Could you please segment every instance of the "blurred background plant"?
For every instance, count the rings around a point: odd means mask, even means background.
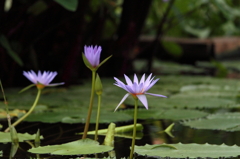
[[[204,58],[198,58],[198,53],[194,54],[195,58],[185,54],[187,49],[175,40],[166,40],[165,37],[172,37],[183,38],[206,39],[214,37],[233,36],[239,36],[240,32],[240,1],[236,0],[186,0],[182,1],[178,0],[161,1],[157,0],[87,0],[83,1],[77,0],[38,0],[34,1],[28,0],[6,0],[0,2],[0,77],[5,86],[20,86],[25,85],[27,81],[22,75],[22,70],[47,70],[56,71],[60,74],[56,80],[65,81],[67,85],[79,83],[79,78],[86,78],[91,77],[84,65],[81,58],[84,45],[101,45],[103,49],[101,58],[104,59],[110,55],[114,57],[106,63],[99,71],[100,76],[117,76],[134,72],[133,62],[137,59],[142,58],[148,61],[143,71],[150,72],[152,66],[153,58],[157,57],[163,59],[173,60],[183,62],[193,63],[198,60],[212,60],[215,52],[210,49],[210,53],[204,54]]]

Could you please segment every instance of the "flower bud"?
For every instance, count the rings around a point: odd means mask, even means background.
[[[102,85],[101,80],[98,74],[97,74],[95,82],[95,90],[97,95],[101,95],[102,93],[103,88]]]

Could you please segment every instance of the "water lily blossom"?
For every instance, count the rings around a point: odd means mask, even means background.
[[[62,82],[63,83],[58,83],[50,84],[50,82],[54,79],[57,74],[57,72],[45,71],[44,70],[42,74],[41,71],[38,71],[37,75],[33,70],[30,71],[23,71],[23,75],[30,80],[33,84],[30,85],[22,89],[20,92],[22,92],[34,86],[36,86],[38,90],[38,92],[35,100],[32,106],[28,111],[28,112],[21,117],[5,130],[5,132],[8,132],[11,128],[12,125],[13,127],[17,125],[30,115],[33,111],[37,105],[38,101],[39,101],[42,89],[46,87],[47,86],[55,86],[65,84]]]
[[[85,64],[90,70],[95,71],[104,63],[108,60],[111,56],[108,57],[100,63],[100,57],[102,49],[102,48],[103,47],[95,45],[97,46],[92,47],[94,46],[84,46],[84,52],[82,56],[83,58],[83,60]]]
[[[91,46],[84,46],[84,50],[85,56],[90,64],[91,64],[92,67],[97,67],[99,65],[101,52],[102,51],[102,47],[101,46],[97,46],[97,44],[95,47]]]
[[[131,95],[135,98],[139,99],[143,105],[144,105],[147,110],[148,108],[148,104],[146,96],[147,95],[145,94],[154,96],[167,98],[166,96],[158,94],[148,93],[146,92],[160,79],[154,79],[154,77],[152,77],[152,74],[149,75],[145,81],[145,73],[142,77],[140,81],[138,79],[136,75],[137,74],[134,74],[134,78],[133,83],[126,74],[125,76],[124,74],[125,79],[127,84],[125,84],[117,78],[115,76],[114,79],[116,80],[114,84],[115,85],[127,91],[128,92],[122,99],[118,105],[115,110],[116,111],[119,106],[124,102],[129,95]]]
[[[48,86],[55,86],[64,84],[64,82],[59,83],[55,83],[51,84],[50,83],[55,77],[57,74],[57,72],[45,71],[44,70],[42,74],[41,71],[38,71],[37,75],[34,71],[30,70],[32,71],[23,71],[23,75],[31,81],[35,85],[40,89],[45,87]]]

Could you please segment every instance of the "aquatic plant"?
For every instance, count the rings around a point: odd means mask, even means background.
[[[90,46],[85,46],[84,48],[84,52],[82,55],[83,60],[85,65],[92,71],[92,85],[90,99],[89,106],[86,123],[85,122],[84,132],[82,138],[83,139],[85,139],[87,137],[87,133],[89,128],[90,118],[91,120],[92,109],[93,105],[94,95],[96,72],[100,66],[108,60],[111,56],[110,56],[104,60],[100,63],[100,55],[102,50],[101,46],[94,46],[96,47]]]
[[[113,85],[115,85],[127,91],[128,92],[122,99],[118,105],[115,110],[116,111],[118,107],[122,104],[129,95],[133,95],[132,96],[135,100],[134,118],[134,122],[133,135],[131,149],[130,155],[130,159],[134,158],[133,157],[135,142],[136,134],[137,116],[138,104],[138,100],[140,100],[143,105],[144,105],[147,110],[148,108],[148,104],[147,99],[145,94],[146,94],[159,97],[165,97],[166,99],[166,96],[158,94],[148,93],[146,92],[160,79],[155,79],[154,81],[154,76],[153,78],[151,73],[145,81],[145,73],[142,77],[140,81],[138,79],[135,73],[134,76],[133,83],[126,74],[125,76],[124,74],[127,85],[126,83],[125,85],[122,81],[121,82],[118,78],[114,77],[116,83]]]
[[[30,80],[33,84],[26,87],[19,92],[22,92],[34,86],[35,85],[37,87],[38,91],[36,98],[32,106],[28,112],[23,116],[11,125],[14,126],[16,126],[17,125],[26,118],[30,115],[36,106],[40,98],[40,96],[42,89],[46,87],[53,86],[63,85],[64,83],[65,82],[50,84],[50,83],[55,77],[57,74],[57,72],[44,71],[42,74],[41,71],[38,71],[38,74],[31,70],[32,71],[27,72],[23,71],[23,75]],[[10,130],[10,127],[9,127],[4,131],[7,132]]]

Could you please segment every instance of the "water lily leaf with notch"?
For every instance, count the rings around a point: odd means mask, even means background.
[[[110,151],[114,148],[113,147],[104,145],[98,145],[100,144],[96,141],[87,138],[85,139],[84,139],[67,143],[59,145],[54,145],[42,146],[35,148],[31,148],[29,151],[29,152],[39,154],[44,154],[61,155],[76,155],[91,154],[100,153]]]
[[[214,114],[210,115],[205,118],[194,120],[190,120],[181,122],[183,125],[198,129],[209,129],[216,130],[233,131],[239,131],[240,121],[240,113],[236,112],[234,113],[222,113]]]
[[[138,119],[163,119],[178,120],[191,119],[195,118],[199,118],[204,117],[208,115],[209,114],[203,111],[194,110],[182,109],[158,109],[154,108],[152,109],[150,108],[149,110],[143,109],[139,109],[138,112]],[[122,111],[130,115],[134,113],[134,110],[132,110],[128,109],[130,110],[126,110]]]
[[[224,144],[220,145],[200,144],[193,144],[195,143],[189,144],[183,144],[180,143],[176,144],[161,144],[164,145],[169,145],[166,147],[155,147],[158,145],[150,145],[146,144],[145,146],[135,146],[135,152],[140,155],[144,156],[153,157],[160,157],[181,158],[196,158],[200,157],[201,158],[205,158],[209,157],[213,158],[226,157],[224,158],[231,157],[235,157],[239,155],[240,147],[236,146],[237,145],[232,146],[228,146]]]
[[[35,134],[33,135],[27,133],[21,134],[23,133],[17,133],[19,140],[19,142],[23,142],[29,140],[34,140],[36,135]],[[0,132],[0,141],[1,143],[12,142],[11,140],[10,133]],[[43,136],[40,136],[40,139],[43,139]]]

